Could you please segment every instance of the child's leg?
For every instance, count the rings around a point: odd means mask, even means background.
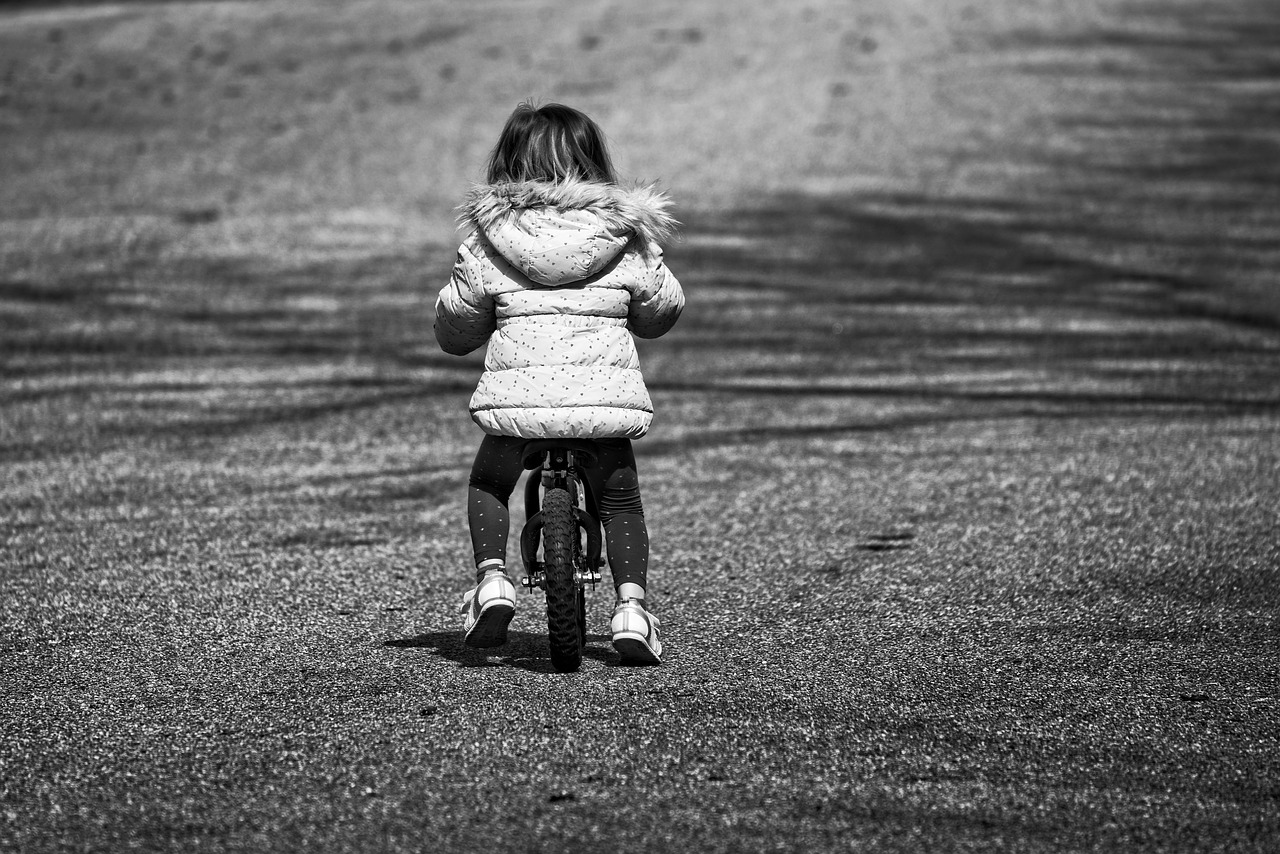
[[[600,442],[599,467],[587,471],[599,515],[605,528],[608,557],[619,599],[610,621],[613,644],[624,663],[660,664],[663,646],[659,638],[658,620],[644,605],[649,544],[631,443],[625,439]]]
[[[598,441],[598,466],[585,472],[597,506],[597,511],[605,530],[607,555],[619,599],[644,599],[646,586],[649,542],[640,494],[635,461],[630,440],[619,439]]]
[[[526,440],[518,438],[486,435],[477,453],[470,475],[468,493],[468,519],[478,576],[483,577],[484,572],[491,568],[502,568],[505,564],[509,525],[508,500],[523,470],[522,453]]]

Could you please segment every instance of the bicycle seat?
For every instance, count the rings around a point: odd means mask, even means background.
[[[538,468],[542,463],[546,452],[556,448],[565,448],[573,451],[577,458],[578,464],[584,468],[593,468],[597,463],[597,451],[593,441],[578,439],[544,439],[531,441],[526,444],[523,453],[523,467],[530,470]]]

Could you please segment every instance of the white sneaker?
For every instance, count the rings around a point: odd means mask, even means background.
[[[649,664],[660,664],[662,648],[658,633],[659,619],[644,608],[643,600],[627,599],[618,602],[611,620],[612,642],[624,663]]]
[[[464,594],[462,609],[465,613],[464,622],[464,643],[469,646],[483,648],[500,646],[506,643],[508,626],[515,613],[515,587],[508,576],[503,573],[488,573],[479,584]]]

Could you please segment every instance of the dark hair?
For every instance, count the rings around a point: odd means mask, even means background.
[[[578,110],[555,103],[536,108],[527,101],[517,107],[507,120],[488,161],[487,183],[516,182],[532,180],[557,181],[574,178],[600,183],[616,183],[617,179],[602,131],[594,121]]]

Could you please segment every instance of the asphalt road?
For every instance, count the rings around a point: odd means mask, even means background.
[[[1035,135],[965,156],[985,193],[954,185],[922,193],[771,197],[744,209],[699,213],[669,257],[691,297],[679,328],[641,351],[660,416],[637,451],[653,540],[652,598],[669,650],[662,668],[621,667],[605,636],[610,594],[593,596],[588,653],[579,674],[554,674],[546,657],[541,598],[523,598],[508,646],[485,655],[460,644],[458,604],[468,582],[462,494],[477,434],[464,415],[477,364],[432,354],[421,339],[420,270],[448,267],[450,247],[285,271],[153,262],[120,280],[9,281],[4,294],[24,337],[9,338],[0,433],[0,849],[16,851],[570,851],[610,846],[653,851],[1274,851],[1279,843],[1280,300],[1274,295],[1278,209],[1276,17],[1264,3],[1170,13],[1146,7],[1099,33],[1018,33],[1010,72],[1059,87]],[[244,309],[281,278],[360,291],[323,329]],[[146,292],[202,301],[173,328],[159,310],[115,296]],[[115,306],[115,324],[67,333],[63,314]],[[352,352],[346,371],[318,370],[319,357]]]

